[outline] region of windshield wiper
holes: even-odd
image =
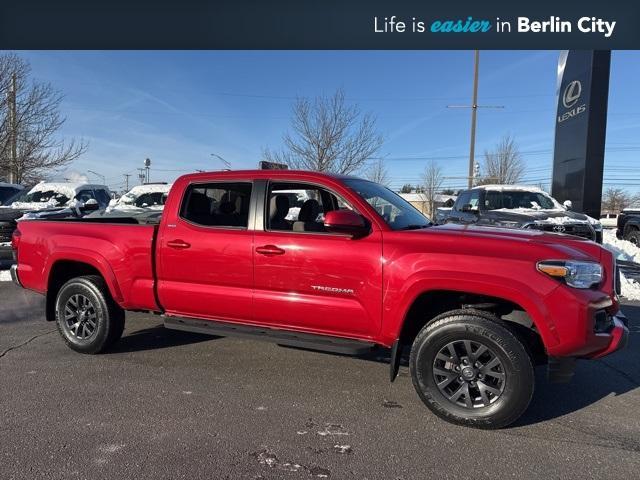
[[[400,230],[406,230],[421,229],[426,228],[432,225],[432,223],[428,223],[426,224],[410,224],[399,229]]]

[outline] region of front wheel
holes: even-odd
[[[56,321],[59,332],[69,347],[78,352],[91,354],[100,353],[108,348],[121,337],[124,327],[124,312],[113,300],[103,279],[98,276],[90,275],[71,279],[62,286],[58,292],[56,299]]]
[[[528,407],[534,388],[534,372],[531,359],[524,345],[506,328],[500,324],[498,319],[484,313],[458,311],[445,314],[423,328],[414,340],[410,358],[410,367],[413,383],[420,398],[436,415],[450,422],[472,427],[490,429],[505,427],[520,417]]]
[[[635,245],[640,247],[640,230],[635,229],[630,231],[627,235],[625,239]]]

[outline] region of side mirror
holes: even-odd
[[[564,208],[567,210],[571,210],[572,208],[572,201],[570,200],[565,200],[563,203]]]
[[[470,204],[464,204],[462,207],[462,212],[477,214],[478,214],[478,210],[477,207],[474,207]]]
[[[85,211],[94,211],[99,209],[100,208],[98,203],[96,199],[90,199],[85,202],[84,203],[80,208]]]
[[[324,226],[328,232],[333,233],[348,234],[355,238],[358,237],[363,237],[369,233],[369,227],[362,216],[350,210],[336,210],[325,213]]]

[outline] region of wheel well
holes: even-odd
[[[449,311],[467,309],[491,313],[500,320],[503,325],[508,328],[528,347],[533,359],[538,363],[543,363],[547,360],[543,342],[532,320],[524,309],[519,305],[508,300],[497,297],[446,290],[425,292],[417,297],[411,306],[405,318],[401,331],[399,340],[404,345],[411,345],[413,341],[422,328],[433,321],[437,316]]]
[[[96,268],[88,264],[81,262],[64,260],[56,262],[52,267],[49,274],[46,297],[46,321],[55,321],[55,303],[58,292],[63,285],[69,280],[76,277],[88,275],[95,275],[102,276]]]

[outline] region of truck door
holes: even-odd
[[[250,200],[253,188],[251,182],[233,181],[194,183],[187,186],[179,206],[165,209],[161,229],[158,236],[157,257],[158,297],[164,309],[170,315],[234,321],[250,320],[252,313],[253,263],[252,253],[253,232],[248,229],[250,213]]]
[[[276,327],[280,326],[305,331],[365,338],[377,333],[380,327],[382,299],[382,235],[375,225],[367,237],[353,240],[350,236],[328,233],[323,228],[323,215],[330,210],[352,207],[339,196],[323,186],[311,183],[278,181],[270,183],[266,188],[264,215],[256,216],[254,259],[255,267],[254,316],[255,322]]]

